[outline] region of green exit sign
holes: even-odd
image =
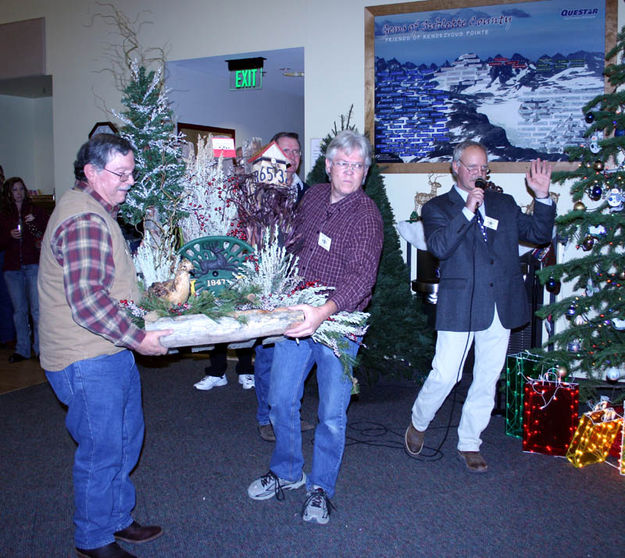
[[[247,89],[262,89],[262,75],[263,73],[262,68],[254,68],[250,69],[241,69],[230,72],[230,89],[236,90]]]

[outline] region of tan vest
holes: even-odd
[[[71,310],[66,299],[63,278],[63,270],[54,257],[49,243],[59,226],[68,219],[81,214],[95,213],[104,219],[112,239],[112,246],[115,271],[113,283],[109,293],[116,300],[128,299],[139,301],[140,295],[136,281],[136,272],[124,238],[117,222],[106,212],[105,208],[86,192],[71,189],[63,195],[52,214],[42,241],[38,283],[40,316],[39,325],[40,360],[43,368],[48,371],[59,371],[77,361],[120,352],[123,348],[77,324],[72,317]]]

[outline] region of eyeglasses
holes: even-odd
[[[134,179],[134,172],[126,173],[118,173],[110,170],[106,168],[102,169],[105,170],[110,173],[118,177],[120,181],[121,182],[125,182],[129,181],[131,177]]]
[[[491,169],[487,166],[471,165],[467,165],[463,162],[460,159],[458,162],[464,166],[470,174],[476,174],[480,173],[489,174]]]
[[[297,149],[282,149],[285,155],[290,156],[300,156],[301,154],[301,150]]]
[[[360,171],[365,168],[365,164],[361,162],[350,162],[341,160],[339,161],[332,161],[332,165],[336,165],[341,171],[345,171],[349,169],[353,171]]]

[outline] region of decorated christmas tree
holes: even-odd
[[[433,333],[421,308],[420,300],[410,292],[410,272],[402,257],[392,209],[388,200],[379,165],[373,159],[364,189],[378,206],[384,222],[384,243],[373,297],[367,310],[370,314],[369,329],[363,340],[364,345],[359,354],[359,370],[372,383],[381,375],[397,375],[414,379],[424,379],[429,369],[434,347]],[[345,129],[356,129],[350,124],[351,108],[347,116],[341,116],[340,126],[335,123],[333,130],[322,142],[321,154],[307,178],[307,183],[312,184],[328,182],[325,167],[325,151],[332,138]]]
[[[548,355],[565,366],[569,372],[579,372],[593,380],[614,380],[625,376],[625,304],[623,299],[625,282],[625,214],[623,210],[625,201],[625,90],[619,90],[625,83],[625,31],[621,30],[617,38],[617,44],[607,55],[607,60],[619,60],[608,65],[604,70],[613,91],[598,96],[582,108],[586,121],[589,125],[585,135],[587,144],[568,148],[570,159],[581,163],[574,170],[554,173],[553,181],[569,184],[574,205],[572,210],[557,218],[558,236],[568,249],[575,247],[574,254],[563,261],[540,271],[539,276],[549,292],[558,292],[561,283],[570,283],[570,289],[563,289],[563,296],[556,302],[542,308],[538,314],[542,317],[552,316],[554,322],[563,317],[566,325],[558,330],[547,343],[555,350]]]

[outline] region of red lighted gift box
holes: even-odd
[[[618,459],[622,458],[621,457],[621,453],[622,443],[623,436],[619,433],[618,433],[609,451],[609,455]],[[615,405],[614,409],[619,416],[624,416],[623,411],[624,413],[623,405]]]
[[[540,453],[550,455],[565,456],[576,429],[578,422],[579,388],[578,384],[563,382],[559,380],[552,381],[529,379],[524,386],[523,415],[523,430],[522,447],[524,451]]]

